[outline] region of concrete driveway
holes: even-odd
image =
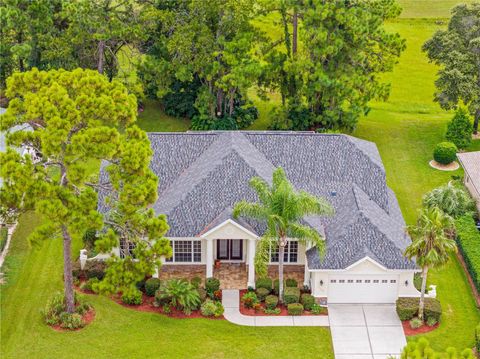
[[[391,356],[399,356],[403,347],[407,344],[401,323],[396,313],[395,305],[364,305],[328,304],[331,331],[335,356],[336,359],[385,359]]]

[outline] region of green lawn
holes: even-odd
[[[173,358],[178,357],[200,358],[283,357],[333,357],[328,330],[319,328],[257,328],[239,327],[226,322],[200,319],[184,320],[173,320],[155,314],[141,313],[126,309],[105,298],[95,296],[89,297],[97,311],[97,317],[93,323],[82,331],[71,333],[57,333],[42,324],[40,310],[52,292],[61,288],[61,242],[47,242],[31,249],[25,239],[28,233],[40,220],[31,214],[23,217],[13,239],[11,251],[6,262],[8,284],[1,286],[1,340],[0,353],[2,358],[74,358],[78,357],[125,358],[145,356]],[[452,117],[432,101],[436,68],[428,62],[420,49],[424,41],[442,25],[427,17],[446,17],[457,1],[451,0],[420,1],[402,0],[403,18],[388,25],[406,38],[408,47],[394,71],[386,77],[392,84],[391,98],[385,103],[373,103],[371,114],[361,120],[353,135],[373,141],[377,144],[386,169],[388,185],[396,192],[407,223],[413,222],[423,194],[429,190],[448,181],[452,175],[462,175],[462,170],[448,173],[433,170],[428,165],[434,145],[443,140],[447,121]],[[460,348],[473,346],[473,328],[480,320],[480,313],[476,307],[463,270],[453,257],[451,262],[442,269],[432,271],[429,282],[438,285],[437,292],[445,310],[440,329],[426,335],[435,349],[444,349],[451,344]],[[156,102],[147,102],[145,110],[139,117],[139,125],[147,131],[183,131],[189,128],[189,121],[165,116]],[[252,125],[252,129],[265,129],[269,123],[274,102],[257,101],[261,117]],[[480,150],[480,141],[476,141],[468,150]],[[272,101],[278,101],[278,96],[272,95]]]

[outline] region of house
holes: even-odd
[[[476,202],[477,208],[480,214],[480,151],[471,152],[459,153],[456,155],[465,171],[464,179],[464,183],[473,198]]]
[[[418,296],[413,284],[413,276],[417,269],[415,263],[405,258],[403,252],[411,240],[405,232],[405,224],[394,193],[386,184],[385,170],[375,144],[346,135],[308,132],[283,132],[211,131],[213,132],[153,133],[148,134],[154,152],[151,167],[159,178],[158,199],[153,206],[156,212],[166,214],[170,228],[167,236],[171,241],[174,256],[166,261],[157,274],[161,278],[202,276],[219,278],[223,288],[244,288],[255,285],[254,260],[258,238],[262,235],[265,225],[246,218],[233,219],[232,208],[240,200],[256,201],[256,195],[249,186],[249,180],[254,176],[259,176],[270,183],[275,167],[281,166],[295,187],[325,198],[335,207],[335,215],[327,218],[315,217],[305,218],[303,222],[319,231],[326,239],[326,255],[322,259],[315,248],[304,247],[293,238],[289,239],[285,255],[285,278],[293,278],[310,287],[315,297],[326,299],[330,303],[392,303],[400,296]],[[271,247],[269,271],[270,277],[277,277],[278,250]],[[100,211],[107,211],[103,199],[106,193],[100,193]],[[130,249],[122,247],[118,249],[118,255],[127,255]],[[105,181],[106,173],[101,174]]]

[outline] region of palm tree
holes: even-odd
[[[463,186],[451,181],[447,184],[437,188],[427,193],[423,198],[423,205],[427,207],[438,207],[447,214],[455,218],[462,216],[470,212],[475,212],[475,203]]]
[[[258,195],[259,203],[253,203],[242,200],[235,205],[233,212],[234,219],[240,216],[249,217],[266,223],[267,229],[258,242],[255,260],[256,272],[263,276],[267,275],[267,266],[270,260],[270,248],[279,248],[278,270],[279,276],[279,300],[283,299],[283,270],[284,254],[287,243],[287,238],[294,238],[301,243],[315,245],[322,256],[325,251],[325,242],[319,233],[311,227],[301,224],[301,220],[306,216],[313,215],[330,215],[334,212],[333,208],[325,199],[316,197],[304,191],[296,191],[287,178],[283,169],[279,167],[273,173],[272,186],[259,177],[253,177],[250,181],[250,185]]]
[[[452,218],[437,207],[428,208],[421,209],[416,225],[408,227],[408,230],[413,239],[411,244],[405,249],[405,255],[410,259],[415,258],[417,263],[422,269],[422,278],[421,293],[419,305],[419,319],[423,321],[424,315],[424,300],[426,283],[428,270],[431,268],[438,267],[446,263],[449,259],[449,254],[457,250],[456,243],[450,236],[454,228],[454,222]]]

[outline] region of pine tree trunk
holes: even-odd
[[[104,70],[105,54],[105,42],[104,40],[100,40],[98,46],[98,60],[97,69],[100,74],[103,74]]]
[[[426,283],[427,279],[428,267],[424,267],[422,273],[422,277],[421,294],[419,304],[419,311],[418,315],[419,319],[423,322],[424,318],[424,307],[425,297]]]
[[[478,133],[478,129],[480,117],[480,109],[477,109],[475,113],[474,120],[473,129],[473,133],[476,135]]]
[[[67,228],[64,224],[62,227],[63,239],[63,245],[64,267],[64,291],[66,306],[66,311],[69,313],[73,313],[75,309],[74,298],[73,277],[72,273],[71,250],[71,244],[72,240]]]
[[[279,263],[278,267],[279,279],[279,300],[282,304],[283,302],[284,286],[284,275],[283,271],[284,267],[284,262],[285,242],[287,242],[283,239],[281,239],[279,247]]]

